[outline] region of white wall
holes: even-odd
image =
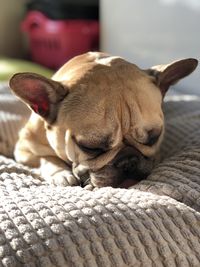
[[[199,32],[200,18],[200,0],[101,0],[101,50],[106,51],[115,55],[120,55],[144,68],[154,65],[169,62],[180,58],[191,57],[199,58],[200,52],[200,36]],[[200,66],[194,74],[180,83],[177,87],[186,92],[200,93]]]

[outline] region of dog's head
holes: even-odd
[[[102,53],[92,52],[76,57],[67,63],[55,74],[51,80],[33,73],[21,73],[14,75],[10,81],[10,87],[25,103],[45,121],[46,135],[50,145],[61,159],[71,161],[73,173],[83,181],[89,178],[94,186],[117,185],[126,177],[140,179],[146,176],[151,170],[162,140],[164,132],[164,119],[162,109],[163,97],[170,86],[191,73],[197,66],[197,59],[183,59],[167,65],[160,65],[147,70],[143,70],[119,57],[112,57]]]

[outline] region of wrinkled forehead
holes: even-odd
[[[74,132],[81,132],[85,135],[90,133],[91,134],[99,132],[101,135],[105,127],[108,131],[110,128],[112,133],[114,125],[118,123],[119,112],[118,105],[119,107],[119,102],[116,95],[113,95],[113,97],[109,96],[105,93],[100,92],[96,93],[94,92],[87,94],[86,89],[81,92],[70,95],[64,102],[59,113],[59,117],[61,117],[64,123],[66,123],[69,128]]]
[[[96,59],[93,52],[92,54],[92,59],[90,56],[86,59],[82,57],[81,62],[77,67],[77,62],[72,65],[71,80],[75,80],[71,85],[71,89],[64,102],[61,113],[63,117],[67,119],[68,123],[72,125],[76,124],[76,130],[78,124],[82,128],[88,129],[95,128],[94,131],[97,132],[99,125],[104,125],[108,129],[110,125],[113,129],[118,122],[120,115],[121,109],[124,104],[134,107],[134,102],[144,107],[148,104],[148,109],[152,107],[152,112],[156,107],[156,103],[160,104],[161,99],[161,95],[157,87],[153,83],[150,77],[146,73],[139,69],[136,65],[129,63],[122,59],[117,57],[103,56]],[[100,129],[101,132],[104,129]]]

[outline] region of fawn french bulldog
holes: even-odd
[[[198,63],[196,59],[189,58],[180,60],[167,65],[159,65],[146,70],[141,69],[135,65],[119,57],[115,57],[99,52],[90,52],[74,58],[61,67],[50,80],[36,73],[17,73],[10,79],[10,87],[15,94],[32,109],[32,113],[25,127],[21,130],[15,150],[15,157],[17,161],[32,167],[40,167],[41,175],[49,182],[58,185],[90,185],[94,187],[111,186],[117,186],[126,179],[141,179],[147,176],[151,171],[158,153],[164,134],[164,118],[162,108],[163,99],[169,87],[194,71]]]

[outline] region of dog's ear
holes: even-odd
[[[157,85],[161,90],[162,95],[164,96],[170,86],[175,84],[176,83],[181,79],[187,76],[193,72],[196,68],[198,64],[197,60],[193,58],[186,58],[188,59],[184,59],[176,61],[166,65],[160,65],[154,66],[146,71],[149,75],[154,76]]]
[[[36,113],[40,115],[44,119],[50,123],[55,121],[59,104],[67,94],[67,89],[61,84],[57,82],[34,73],[30,73],[18,73],[13,76],[10,80],[9,84],[12,91],[24,102]]]

